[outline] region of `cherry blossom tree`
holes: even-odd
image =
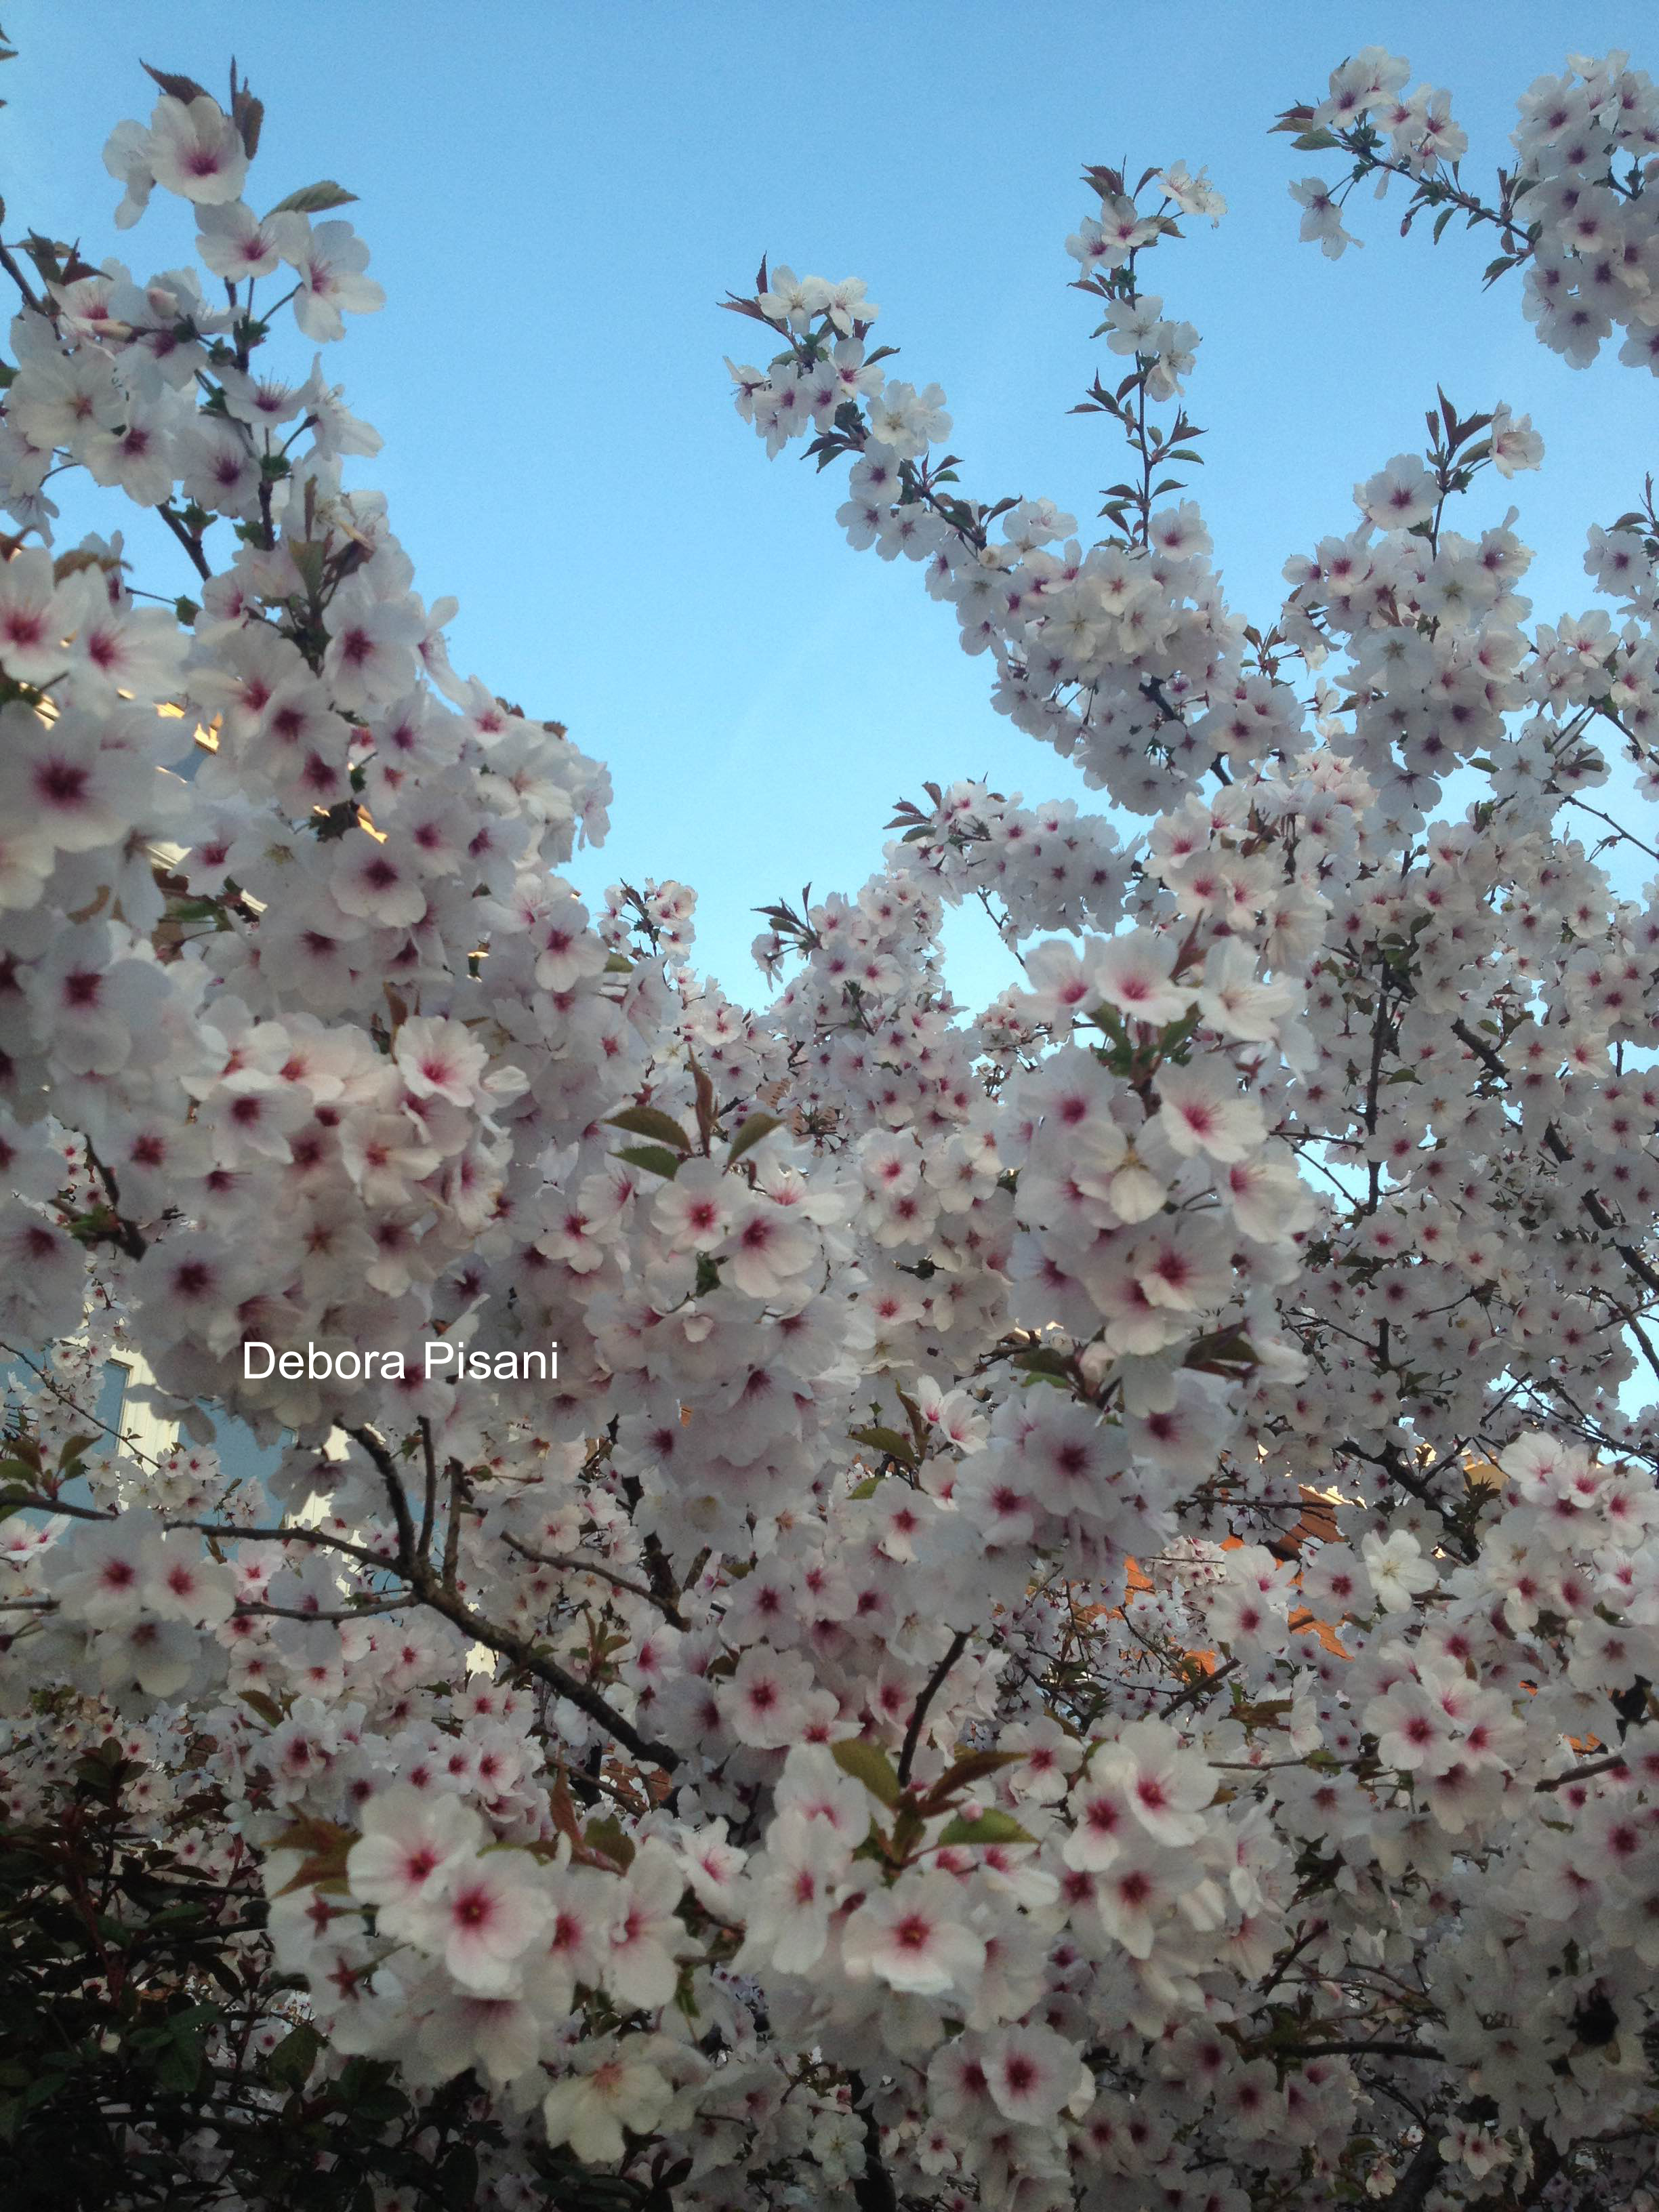
[[[0,1344],[14,1373],[0,1480],[0,2137],[25,2206],[800,2208],[1304,2212],[1331,2205],[1651,2208],[1659,2134],[1659,884],[1639,892],[1659,712],[1659,526],[1652,491],[1589,533],[1589,611],[1534,620],[1515,526],[1457,527],[1471,485],[1542,461],[1525,412],[1436,394],[1422,453],[1355,453],[1354,509],[1286,562],[1283,605],[1249,622],[1226,604],[1190,481],[1199,333],[1146,284],[1188,224],[1226,212],[1202,170],[1091,168],[1070,253],[1106,353],[1082,403],[1127,455],[1092,544],[1054,502],[970,495],[939,385],[896,377],[864,287],[761,265],[737,408],[769,447],[848,471],[837,518],[852,546],[915,562],[1017,726],[1072,762],[1110,812],[943,781],[903,803],[861,889],[765,908],[757,1011],[698,977],[690,889],[620,884],[591,912],[562,871],[605,833],[609,779],[567,733],[458,674],[378,495],[343,489],[342,460],[378,450],[319,351],[381,301],[338,185],[256,190],[260,102],[154,70],[160,100],[106,147],[126,230],[158,187],[194,207],[201,265],[141,279],[33,232],[0,253],[19,300],[4,372],[0,587]],[[1491,199],[1465,183],[1449,98],[1372,48],[1279,125],[1346,171],[1294,183],[1304,236],[1339,252],[1352,187],[1396,180],[1415,219],[1491,227],[1540,339],[1584,365],[1617,328],[1626,365],[1659,366],[1659,92],[1618,53],[1533,86]],[[52,485],[71,469],[160,520],[194,574],[185,598],[140,584],[120,530],[61,544]],[[971,897],[995,916],[1018,980],[976,1013],[952,1000],[939,950],[945,911]],[[177,1446],[147,1451],[95,1413],[100,1373],[142,1358]],[[281,1450],[267,1480],[235,1479],[215,1451],[229,1418]]]

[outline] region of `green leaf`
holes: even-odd
[[[350,1848],[357,1839],[355,1832],[329,1821],[308,1816],[299,1816],[270,1843],[273,1850],[298,1850],[302,1855],[301,1868],[277,1894],[285,1895],[302,1887],[345,1887],[345,1864]]]
[[[73,1435],[65,1441],[59,1452],[57,1463],[59,1472],[63,1471],[81,1457],[87,1449],[98,1440],[95,1432]]]
[[[601,1853],[625,1870],[630,1865],[635,1852],[635,1846],[614,1814],[590,1818],[583,1829],[584,1840],[589,1849]]]
[[[883,1426],[871,1426],[850,1431],[853,1440],[900,1461],[907,1466],[915,1464],[915,1450],[911,1440],[895,1430]]]
[[[848,1495],[854,1500],[866,1499],[874,1495],[881,1486],[882,1477],[872,1476],[853,1487]]]
[[[173,2043],[162,2051],[155,2065],[155,2075],[159,2087],[183,2094],[195,2089],[201,2071],[202,2056],[199,2042]]]
[[[325,549],[320,542],[308,539],[289,542],[287,550],[312,599],[319,599],[321,593]]]
[[[468,2212],[476,2203],[478,2183],[478,2164],[476,2153],[467,2143],[458,2143],[443,2160],[435,2174],[437,2186],[446,2205],[453,2212]]]
[[[609,1124],[659,1144],[670,1146],[684,1155],[692,1152],[692,1141],[675,1120],[659,1109],[647,1105],[635,1105],[623,1109],[605,1118]]]
[[[1317,128],[1303,131],[1292,139],[1294,149],[1306,151],[1327,150],[1339,146],[1340,141],[1329,131]]]
[[[832,1757],[841,1770],[862,1784],[884,1807],[891,1808],[898,1803],[902,1790],[896,1773],[887,1754],[877,1745],[858,1737],[838,1740],[830,1746]]]
[[[727,1168],[733,1164],[774,1130],[785,1125],[780,1117],[759,1112],[749,1117],[733,1137],[729,1148],[726,1163]]]
[[[663,1146],[647,1145],[623,1148],[613,1157],[667,1179],[674,1179],[684,1158]]]
[[[324,2047],[324,2039],[313,2026],[306,2021],[295,2027],[264,2061],[265,2070],[271,2081],[295,2092],[302,2088]]]
[[[962,1845],[1031,1843],[1036,1840],[1012,1815],[996,1808],[988,1808],[973,1820],[959,1815],[948,1823],[939,1839],[941,1845]]]
[[[221,2008],[216,2003],[202,2002],[172,2015],[151,2030],[141,2030],[131,2039],[135,2049],[149,2045],[159,2051],[153,2069],[159,2086],[184,2094],[195,2089],[201,2074],[204,2036],[221,2016]]]
[[[1240,1369],[1252,1369],[1260,1363],[1248,1336],[1235,1326],[1198,1337],[1188,1345],[1182,1364],[1188,1368],[1215,1373],[1227,1373]]]
[[[1075,1374],[1075,1357],[1046,1347],[1038,1347],[1016,1355],[1011,1364],[1028,1375],[1054,1378],[1069,1382]]]
[[[1007,1766],[1022,1763],[1027,1753],[986,1750],[966,1753],[932,1786],[924,1802],[924,1810],[943,1810],[946,1801],[957,1791]]]
[[[409,2100],[390,2083],[393,2069],[390,2063],[353,2057],[343,2069],[334,2091],[342,2105],[371,2124],[384,2124],[394,2121],[409,2109]]]
[[[325,179],[289,194],[269,211],[272,214],[291,211],[310,214],[328,210],[356,201],[358,197],[331,180]]]

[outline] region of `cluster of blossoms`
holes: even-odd
[[[1139,287],[1142,256],[1224,205],[1200,173],[1097,171],[1070,252],[1126,374],[1089,392],[1131,454],[1095,546],[1051,503],[963,497],[940,390],[889,377],[863,288],[775,270],[738,307],[777,350],[737,374],[739,410],[772,450],[849,459],[848,538],[918,562],[1018,726],[1051,743],[1140,826],[953,782],[902,805],[880,868],[856,895],[768,907],[755,952],[776,997],[750,1012],[695,973],[692,891],[617,884],[592,913],[560,871],[605,833],[609,781],[566,735],[458,676],[378,495],[343,488],[342,461],[379,443],[315,368],[293,384],[262,363],[279,304],[319,343],[379,299],[331,185],[257,214],[245,197],[258,103],[167,78],[153,120],[110,142],[132,222],[155,184],[191,202],[225,301],[31,240],[0,432],[0,1347],[17,1365],[0,1500],[0,1832],[40,1856],[63,1805],[96,1786],[182,1896],[210,1897],[234,2006],[190,1984],[200,2062],[170,2084],[185,2120],[116,2107],[135,2174],[172,2155],[195,2201],[261,2212],[287,2200],[247,2166],[248,2112],[304,2121],[310,2190],[486,2206],[778,2207],[1313,2212],[1334,2202],[1648,2205],[1659,2094],[1659,1407],[1642,1405],[1659,1291],[1659,884],[1632,897],[1613,872],[1638,842],[1579,794],[1647,760],[1659,713],[1659,523],[1650,511],[1593,533],[1585,569],[1615,607],[1532,624],[1514,523],[1460,534],[1450,501],[1542,458],[1525,416],[1437,410],[1426,450],[1369,473],[1265,629],[1225,608],[1199,509],[1159,472],[1194,459],[1180,398],[1199,340]],[[156,513],[197,574],[176,604],[134,588],[119,537],[56,550],[47,479],[74,465]],[[966,896],[985,902],[1021,965],[1017,984],[970,1018],[943,976],[941,921]],[[98,1419],[98,1376],[127,1358],[181,1439],[160,1455]],[[1425,186],[1460,150],[1437,97],[1385,111],[1395,159]],[[1316,127],[1359,130],[1405,79],[1364,56]],[[263,1482],[225,1474],[211,1421],[229,1413],[283,1451]],[[1459,818],[1435,813],[1455,773],[1480,791]],[[118,1995],[94,1960],[75,2001]]]
[[[848,285],[830,295],[854,306],[811,306],[828,289],[817,281],[729,303],[788,342],[767,368],[732,364],[740,410],[775,453],[803,435],[820,465],[842,453],[854,456],[839,519],[852,545],[921,562],[930,595],[954,605],[966,651],[991,655],[998,708],[1080,767],[1085,782],[1136,813],[1154,814],[1172,793],[1200,779],[1215,750],[1247,763],[1297,724],[1295,694],[1269,685],[1259,705],[1243,670],[1243,626],[1226,609],[1209,556],[1212,545],[1194,504],[1152,509],[1156,469],[1194,459],[1184,442],[1198,434],[1180,411],[1163,432],[1146,423],[1145,403],[1168,401],[1192,367],[1198,334],[1139,289],[1139,259],[1164,237],[1181,235],[1173,210],[1221,218],[1225,202],[1178,164],[1142,181],[1156,187],[1155,204],[1143,212],[1116,170],[1090,171],[1100,207],[1066,242],[1082,272],[1077,285],[1105,306],[1097,333],[1133,365],[1114,388],[1096,380],[1085,407],[1105,412],[1139,435],[1140,482],[1115,486],[1109,509],[1126,535],[1084,550],[1074,519],[1046,499],[981,505],[956,495],[955,456],[935,452],[951,428],[936,384],[918,392],[878,367],[888,349],[866,349],[875,311]],[[1223,739],[1218,719],[1237,696],[1258,718],[1249,738]],[[1194,734],[1205,708],[1215,710],[1215,733]]]
[[[1304,211],[1300,234],[1334,259],[1356,241],[1342,224],[1343,206],[1357,185],[1375,174],[1380,192],[1395,176],[1412,185],[1406,228],[1421,213],[1433,212],[1436,237],[1455,216],[1497,229],[1501,250],[1486,271],[1488,283],[1516,267],[1525,270],[1525,313],[1541,342],[1578,367],[1589,364],[1616,329],[1626,334],[1618,358],[1659,374],[1659,211],[1650,189],[1659,174],[1659,87],[1618,50],[1601,58],[1574,55],[1562,76],[1539,77],[1519,100],[1513,169],[1498,171],[1496,198],[1488,205],[1464,186],[1459,170],[1468,137],[1451,117],[1449,94],[1421,85],[1407,95],[1408,62],[1370,46],[1331,73],[1327,98],[1287,110],[1276,127],[1293,132],[1299,149],[1341,149],[1355,164],[1339,188],[1310,177],[1291,186]]]

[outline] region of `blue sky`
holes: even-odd
[[[1653,386],[1611,359],[1575,374],[1534,343],[1514,289],[1478,289],[1491,246],[1453,231],[1439,250],[1396,237],[1400,198],[1358,207],[1365,246],[1334,265],[1298,243],[1287,180],[1320,166],[1266,127],[1347,52],[1381,41],[1452,93],[1480,178],[1505,154],[1516,94],[1568,54],[1621,46],[1659,69],[1659,25],[1638,5],[673,5],[283,0],[11,0],[3,17],[21,58],[6,69],[8,235],[33,222],[150,272],[187,252],[189,221],[171,201],[121,236],[99,155],[108,127],[151,104],[138,57],[221,86],[232,50],[268,109],[251,196],[260,205],[323,175],[347,184],[390,303],[328,352],[329,370],[387,442],[358,477],[385,489],[426,595],[459,594],[453,658],[610,763],[617,788],[612,840],[579,871],[585,885],[674,874],[700,890],[700,956],[740,998],[757,996],[751,908],[780,891],[856,886],[877,863],[891,799],[933,778],[980,773],[1033,800],[1083,791],[1073,772],[991,711],[986,676],[909,568],[848,551],[833,522],[840,478],[765,453],[732,411],[721,356],[747,353],[747,326],[714,304],[750,281],[761,253],[826,276],[865,276],[904,376],[945,385],[970,491],[1052,495],[1090,526],[1117,455],[1098,422],[1066,414],[1101,358],[1063,242],[1089,204],[1078,173],[1091,161],[1207,163],[1232,211],[1156,256],[1165,300],[1205,334],[1187,404],[1211,434],[1197,483],[1234,604],[1270,618],[1285,556],[1349,523],[1353,481],[1417,442],[1438,380],[1466,413],[1501,398],[1532,414],[1548,447],[1545,473],[1477,495],[1468,520],[1490,522],[1516,498],[1540,617],[1591,603],[1580,564],[1584,528],[1628,507],[1652,450]],[[959,927],[963,996],[1006,980],[978,916]],[[303,368],[309,353],[293,333],[276,349]]]

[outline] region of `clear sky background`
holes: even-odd
[[[1484,483],[1466,510],[1477,527],[1519,503],[1541,618],[1593,603],[1581,563],[1585,526],[1626,509],[1654,459],[1655,386],[1612,358],[1575,374],[1534,342],[1514,284],[1480,294],[1486,237],[1397,237],[1401,198],[1355,204],[1364,247],[1334,264],[1298,241],[1288,180],[1323,167],[1267,126],[1349,52],[1380,41],[1453,94],[1480,181],[1505,155],[1516,94],[1568,55],[1621,46],[1659,70],[1659,15],[1642,4],[1299,5],[924,4],[848,0],[836,9],[477,0],[465,9],[422,0],[9,0],[3,16],[21,57],[4,70],[6,234],[33,222],[150,273],[188,252],[189,217],[162,194],[137,230],[117,234],[100,151],[109,127],[152,105],[138,57],[222,88],[232,51],[268,110],[250,196],[260,206],[325,175],[348,185],[389,304],[325,353],[327,369],[387,442],[356,479],[383,488],[426,596],[459,594],[453,659],[610,763],[617,787],[611,841],[578,868],[583,885],[672,874],[698,889],[700,957],[741,999],[761,990],[747,957],[756,905],[780,892],[857,887],[878,862],[891,801],[932,778],[981,774],[1032,800],[1085,793],[1077,774],[991,711],[987,664],[962,655],[950,611],[927,599],[915,568],[850,552],[832,520],[844,473],[766,455],[732,410],[722,359],[763,334],[715,307],[726,289],[750,289],[762,251],[805,272],[866,276],[902,376],[945,385],[969,491],[1054,496],[1093,532],[1099,488],[1119,475],[1118,451],[1098,419],[1066,414],[1102,359],[1063,240],[1091,204],[1077,178],[1086,161],[1207,163],[1231,213],[1157,251],[1155,289],[1205,336],[1187,404],[1211,433],[1196,482],[1234,605],[1271,620],[1285,557],[1351,524],[1353,482],[1420,441],[1437,380],[1466,413],[1502,399],[1531,414],[1548,448],[1544,475]],[[1006,980],[987,924],[962,921],[958,991],[970,999]],[[180,558],[157,528],[154,577],[183,589]],[[290,328],[272,352],[303,373],[311,351]]]

